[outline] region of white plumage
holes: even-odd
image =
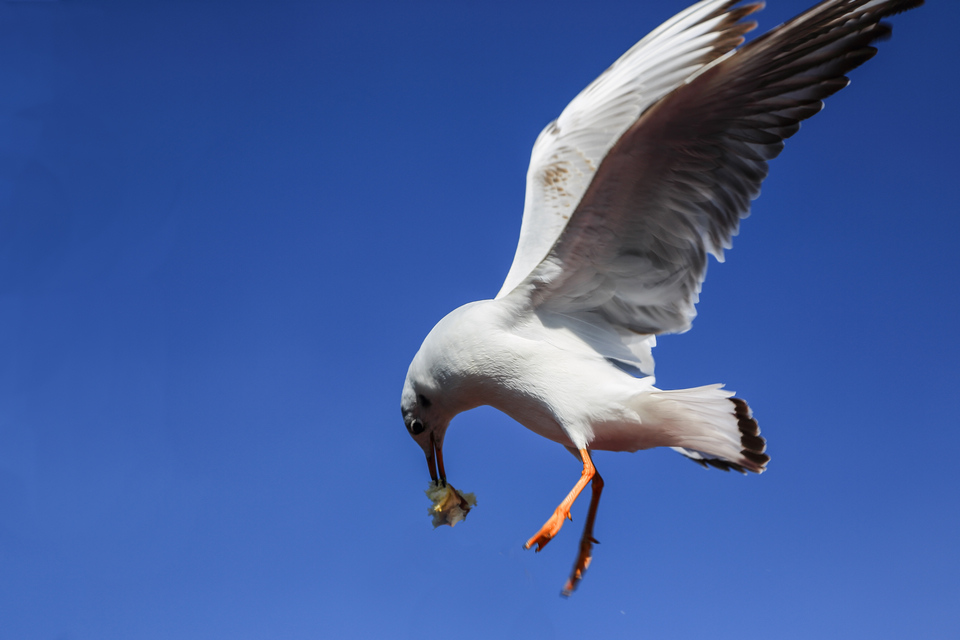
[[[583,91],[539,134],[531,156],[520,238],[512,266],[496,299],[470,303],[450,313],[430,332],[410,366],[402,393],[402,412],[408,429],[425,451],[434,480],[444,481],[442,439],[453,416],[481,404],[496,407],[533,431],[570,449],[585,465],[580,480],[541,531],[526,544],[542,548],[560,528],[580,490],[593,481],[593,498],[577,561],[565,592],[572,591],[590,562],[593,521],[602,484],[590,458],[590,450],[634,451],[659,446],[672,447],[703,465],[761,473],[766,465],[765,443],[746,403],[717,385],[667,392],[655,388],[652,349],[657,334],[686,331],[691,325],[709,254],[721,259],[774,159],[802,120],[820,111],[823,99],[847,85],[845,74],[874,55],[872,42],[890,33],[881,18],[922,4],[922,0],[828,0],[741,48],[743,36],[756,25],[743,19],[763,7],[761,3],[740,5],[734,0],[704,0],[674,17],[635,45]]]

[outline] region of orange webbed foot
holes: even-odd
[[[547,543],[559,532],[565,520],[568,519],[572,520],[569,508],[565,508],[561,505],[534,536],[525,543],[524,548],[529,549],[537,544],[536,552],[542,550]]]

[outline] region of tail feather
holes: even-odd
[[[759,435],[759,428],[746,402],[740,398],[732,397],[728,399],[734,404],[734,415],[737,419],[737,425],[740,435],[740,441],[742,448],[739,455],[750,463],[738,462],[722,457],[717,457],[705,452],[679,447],[672,448],[705,468],[710,466],[726,471],[733,469],[745,474],[747,470],[758,473],[762,473],[770,459],[770,455],[765,454],[766,442],[764,438]]]
[[[722,389],[722,384],[672,391],[653,391],[648,401],[646,413],[655,415],[655,420],[669,423],[667,431],[670,436],[668,446],[705,467],[711,466],[726,471],[731,469],[744,473],[748,472],[763,473],[770,458],[765,452],[766,443],[747,403],[730,392]]]

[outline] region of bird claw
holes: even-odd
[[[568,519],[572,520],[569,510],[558,507],[548,520],[534,536],[525,543],[524,548],[529,550],[532,546],[537,545],[536,552],[541,551],[545,546],[560,530],[565,520]]]

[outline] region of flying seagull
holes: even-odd
[[[576,97],[538,137],[532,150],[519,243],[511,268],[496,298],[466,304],[444,317],[427,336],[408,369],[400,402],[407,430],[425,452],[433,483],[447,485],[441,448],[452,417],[480,405],[494,406],[537,434],[565,446],[583,463],[580,479],[543,526],[524,546],[540,550],[558,533],[579,493],[592,482],[592,496],[576,562],[562,593],[569,596],[591,562],[594,524],[603,483],[591,460],[592,450],[628,451],[668,446],[706,467],[763,473],[770,457],[748,405],[718,384],[682,390],[656,389],[652,351],[657,335],[689,330],[710,254],[721,261],[768,172],[768,164],[805,120],[823,109],[822,100],[848,85],[845,75],[877,53],[872,43],[889,35],[891,28],[880,19],[922,5],[924,0],[827,0],[742,47],[745,34],[757,26],[745,18],[763,8],[763,3],[740,4],[738,0],[704,0],[681,12],[637,43]]]

